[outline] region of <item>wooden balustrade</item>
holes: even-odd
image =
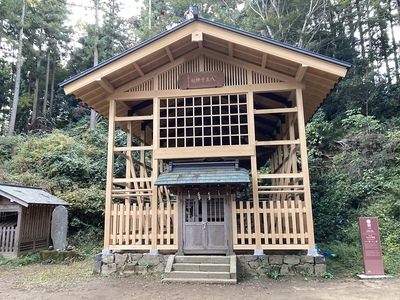
[[[13,254],[15,251],[15,244],[14,242],[16,234],[16,226],[12,226],[4,225],[0,227],[0,253],[7,255],[8,254]]]
[[[125,249],[130,250],[134,249],[139,250],[146,249],[150,249],[151,245],[152,227],[152,222],[153,214],[150,203],[135,203],[127,205],[120,203],[114,203],[111,208],[110,249]],[[176,202],[168,201],[159,203],[157,210],[157,243],[160,249],[173,250],[177,250],[177,237],[178,215],[177,211],[178,207]]]
[[[254,248],[255,240],[256,237],[255,232],[260,232],[261,242],[262,248],[266,250],[281,249],[290,245],[290,249],[308,249],[307,212],[304,201],[298,199],[292,200],[275,201],[277,200],[259,201],[260,224],[255,224],[253,201],[237,201],[233,209],[233,225],[233,246],[234,250],[244,250]]]

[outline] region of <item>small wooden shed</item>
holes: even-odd
[[[15,257],[32,252],[36,252],[45,249],[49,247],[51,221],[51,217],[54,206],[61,205],[69,205],[68,203],[46,192],[39,188],[4,184],[0,184],[0,255],[6,257]]]
[[[109,132],[104,250],[148,250],[152,253],[165,250],[190,254],[215,253],[231,253],[235,251],[254,251],[255,255],[267,250],[315,250],[305,131],[305,125],[341,78],[345,76],[350,64],[262,37],[199,17],[195,17],[60,84],[67,94],[73,94],[109,120]],[[125,161],[126,173],[115,178],[115,160],[116,156]],[[126,132],[126,145],[115,144],[117,126]],[[241,176],[244,169],[247,173],[245,178]],[[245,189],[250,180],[251,189]]]

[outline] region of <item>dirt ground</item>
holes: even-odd
[[[64,265],[34,265],[13,267],[9,266],[0,266],[0,300],[21,299],[37,300],[90,299],[116,299],[120,300],[129,299],[202,299],[273,299],[312,300],[321,299],[370,300],[374,299],[385,300],[395,300],[400,299],[400,278],[361,280],[357,278],[335,279],[329,279],[298,277],[286,277],[276,280],[263,276],[257,279],[251,278],[243,279],[236,285],[184,284],[163,284],[160,277],[149,276],[111,277],[104,277],[92,274],[92,263],[87,261]]]

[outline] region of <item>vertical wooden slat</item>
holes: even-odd
[[[245,202],[241,201],[239,203],[240,224],[240,232],[241,244],[244,244],[245,232],[244,211],[244,203]]]
[[[156,239],[157,227],[156,229],[157,223],[154,227],[154,222],[152,222],[152,220],[157,219],[157,214],[151,215],[151,212],[155,211],[152,209],[150,212],[150,207],[149,203],[146,203],[145,206],[145,216],[144,233],[145,245],[149,245],[149,235],[151,232],[152,236],[151,235],[152,240],[155,236]],[[151,231],[150,230],[150,226],[151,228],[152,226]],[[152,243],[153,245],[153,240]]]
[[[237,207],[237,202],[233,201],[232,204],[232,211],[231,209],[232,217],[232,227],[233,245],[239,244],[238,243],[238,228],[237,223],[238,219],[237,214],[238,214]],[[239,215],[239,221],[240,219],[240,213]]]
[[[110,239],[110,243],[112,243],[112,245],[116,245],[116,239],[117,241],[116,235],[117,229],[117,215],[116,217],[117,211],[117,204],[112,204],[111,208],[111,212],[112,220],[109,220],[113,222],[112,223],[110,230],[110,236],[109,234]]]
[[[169,201],[167,202],[166,219],[166,228],[167,244],[171,244],[170,242],[172,237],[171,234],[171,201]]]
[[[262,204],[262,209],[264,225],[264,243],[267,244],[268,244],[268,236],[269,234],[268,225],[270,217],[268,213],[267,201],[263,201]]]
[[[279,242],[279,244],[281,244],[283,243],[283,239],[282,222],[282,212],[281,203],[280,201],[276,201],[277,219],[277,230]]]
[[[178,230],[179,232],[178,225],[178,209],[179,207],[178,202],[175,202],[173,208],[173,239],[175,244],[177,245],[178,243]]]
[[[131,206],[131,210],[130,212],[132,220],[131,222],[132,226],[131,230],[132,234],[131,240],[133,245],[137,244],[136,243],[137,237],[137,224],[138,220],[137,209],[137,204],[132,204]]]
[[[296,215],[296,211],[295,202],[293,198],[290,202],[291,212],[291,225],[293,236],[293,242],[294,244],[298,244],[298,238],[297,240],[298,233],[297,228]]]
[[[159,244],[163,245],[164,243],[164,228],[165,224],[164,223],[165,211],[164,204],[162,200],[160,200],[159,211],[158,209],[159,215],[159,232],[160,240]]]
[[[305,242],[305,233],[304,218],[303,216],[304,212],[304,208],[303,206],[304,202],[300,201],[300,199],[295,200],[297,201],[299,210],[298,215],[298,219],[299,219],[301,243],[304,244]]]
[[[147,217],[145,215],[144,217],[143,206],[146,204],[142,203],[144,204],[139,204],[138,216],[137,216],[139,221],[138,224],[138,234],[137,238],[138,240],[138,244],[140,245],[142,244],[142,240],[144,231],[143,226],[143,222],[146,220],[143,220]]]
[[[289,216],[288,201],[284,200],[286,201],[283,201],[284,218],[285,222],[285,230],[286,244],[290,244],[290,231],[289,220]]]
[[[157,249],[157,220],[158,202],[163,200],[162,199],[158,199],[157,194],[157,187],[153,183],[152,188],[152,196],[150,196],[151,202],[152,215],[153,217],[151,223],[152,230],[151,235],[151,251],[155,252]],[[160,114],[159,110],[160,104],[160,98],[154,98],[153,101],[153,152],[160,147],[159,143],[159,132],[160,128],[159,124]],[[154,159],[154,155],[152,156],[152,167],[151,182],[154,183],[158,177],[158,170],[159,172],[158,164],[158,160]],[[148,244],[148,233],[146,236],[146,244]]]
[[[271,228],[272,244],[276,244],[276,228],[277,214],[275,206],[276,202],[277,201],[270,200],[269,203],[269,205],[271,213]]]
[[[253,233],[252,226],[251,209],[249,203],[250,205],[250,202],[246,202],[246,224],[248,240],[248,244],[251,245],[253,244],[252,237]],[[254,201],[253,203],[253,208],[254,206]]]

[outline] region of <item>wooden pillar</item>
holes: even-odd
[[[315,248],[314,231],[313,225],[312,208],[310,186],[309,173],[306,140],[304,110],[302,90],[300,89],[296,89],[296,102],[298,109],[298,127],[300,143],[301,162],[302,168],[304,191],[304,199],[306,207],[306,217],[308,237],[309,253],[313,253]]]
[[[159,172],[158,164],[158,160],[154,158],[154,150],[159,148],[159,99],[154,97],[153,102],[153,143],[152,162],[151,185],[152,183],[151,189],[152,187],[151,204],[152,215],[151,224],[152,229],[151,232],[151,245],[150,254],[158,254],[157,244],[157,228],[158,224],[157,220],[158,206],[158,198],[157,187],[154,183],[158,177],[158,170]]]
[[[110,100],[109,107],[109,124],[108,141],[107,164],[107,175],[106,192],[105,215],[104,243],[104,250],[109,250],[110,244],[111,215],[112,199],[113,180],[114,160],[114,150],[115,128],[116,100]]]
[[[258,174],[256,150],[255,141],[256,143],[255,130],[254,105],[254,100],[253,93],[249,92],[247,95],[247,105],[249,133],[249,144],[254,146],[254,155],[251,156],[251,169],[252,177],[253,199],[254,225],[255,243],[254,255],[263,255],[263,250],[261,244],[261,228],[260,219],[259,202],[258,179],[257,173]]]

